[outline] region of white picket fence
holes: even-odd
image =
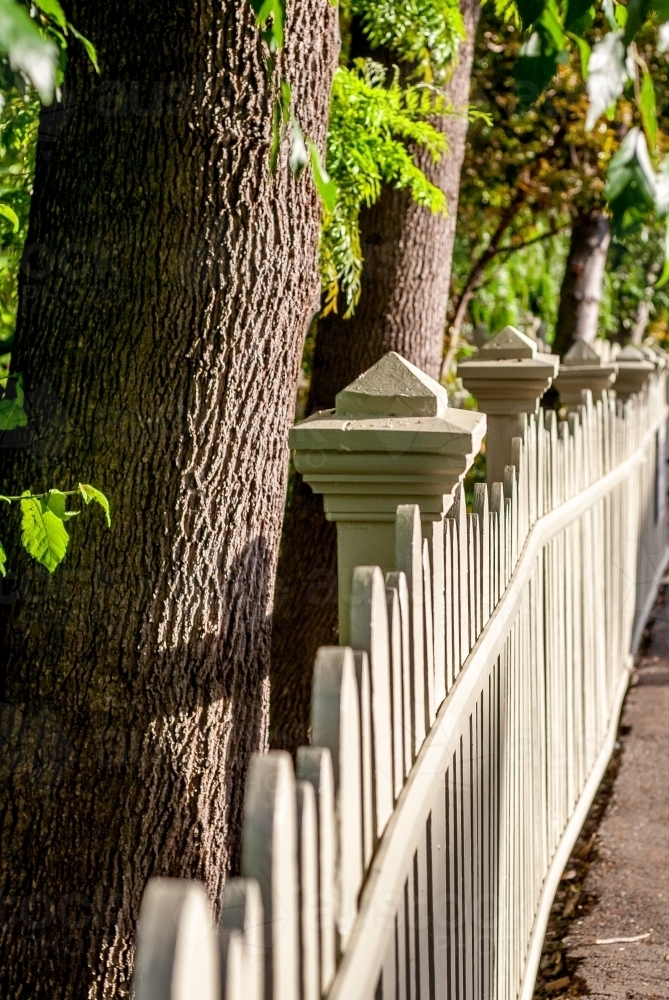
[[[501,483],[475,485],[472,513],[467,513],[462,482],[454,487],[452,506],[426,530],[418,504],[398,504],[394,521],[395,567],[359,566],[354,570],[350,598],[350,646],[322,648],[314,665],[311,746],[300,748],[295,774],[290,756],[280,751],[255,756],[249,773],[243,839],[243,877],[227,884],[218,929],[203,887],[197,883],[155,878],[148,884],[139,921],[135,984],[137,1000],[433,1000],[527,1000],[531,997],[548,914],[560,876],[609,759],[637,642],[666,564],[665,470],[666,376],[660,368],[624,405],[606,390],[596,401],[585,391],[582,404],[561,423],[553,411],[528,414]]]

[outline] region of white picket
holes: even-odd
[[[320,1000],[319,928],[319,899],[318,888],[319,878],[317,809],[314,789],[310,781],[298,781],[296,789],[297,813],[298,876],[299,882],[300,1000]]]
[[[238,971],[236,965],[239,951],[244,1000],[260,1000],[264,992],[264,963],[265,957],[264,920],[260,887],[255,879],[232,878],[226,881],[219,925],[219,940],[221,948],[221,969],[224,985],[223,994],[224,1000],[229,1000],[241,994],[232,992],[237,989]],[[232,965],[228,973],[228,960],[231,956]],[[233,936],[236,943],[231,946]]]
[[[423,592],[423,563],[420,512],[417,505],[398,505],[396,517],[396,533],[395,556],[397,570],[405,574],[408,588],[409,602],[410,665],[412,692],[412,758],[417,755],[425,738],[426,730],[426,697],[424,667],[424,615]]]
[[[257,879],[261,891],[264,915],[265,949],[264,993],[266,1000],[294,1000],[299,991],[299,933],[295,779],[290,755],[283,751],[273,751],[265,755],[255,753],[251,759],[247,783],[242,846],[242,873],[244,877]]]
[[[372,725],[372,756],[374,799],[374,843],[380,838],[393,810],[393,795],[391,695],[391,670],[388,620],[384,577],[378,567],[357,567],[353,574],[350,633],[353,648],[367,652],[370,662]]]
[[[402,644],[402,628],[398,588],[388,585],[388,574],[386,580],[386,597],[388,620],[388,628],[391,664],[391,703],[392,735],[393,794],[395,802],[401,793],[405,778],[403,736],[404,732],[403,715],[403,679]]]
[[[337,843],[335,820],[335,800],[334,779],[331,754],[329,748],[312,746],[298,748],[296,772],[298,780],[311,782],[315,795],[318,837],[318,880],[320,941],[319,946],[320,970],[320,994],[327,993],[335,973],[336,949],[335,924],[336,902],[335,892]]]
[[[335,790],[338,849],[337,884],[337,926],[340,950],[344,951],[348,943],[357,911],[357,901],[363,874],[360,708],[353,651],[347,647],[322,647],[317,654],[314,672],[312,703],[312,741],[315,746],[326,747],[331,753]]]
[[[136,1000],[219,1000],[221,995],[219,951],[208,899],[203,886],[196,882],[162,878],[150,879],[144,894],[138,923],[134,986]]]

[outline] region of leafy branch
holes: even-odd
[[[22,511],[21,542],[29,555],[53,573],[65,556],[69,541],[69,535],[65,527],[66,522],[81,513],[81,509],[68,509],[68,498],[76,496],[82,499],[85,507],[94,502],[103,509],[108,527],[112,526],[109,500],[100,490],[88,484],[79,483],[77,489],[66,491],[53,489],[40,493],[35,493],[28,490],[19,495],[0,495],[0,501],[9,505],[19,503]],[[11,375],[0,380],[4,395],[0,402],[0,430],[6,431],[26,426],[29,421],[23,407],[24,396],[21,378],[17,375]],[[6,575],[6,551],[0,542],[0,575]],[[13,387],[14,396],[7,395],[9,386]]]

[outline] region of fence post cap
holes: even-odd
[[[377,363],[337,394],[335,414],[338,418],[391,417],[441,417],[449,405],[445,388],[395,352],[389,352]]]
[[[290,444],[295,451],[295,466],[315,492],[324,494],[326,517],[337,522],[393,522],[398,504],[418,503],[424,520],[440,520],[451,501],[450,492],[471,465],[486,432],[485,414],[449,407],[445,388],[392,351],[337,395],[335,410],[321,411],[291,429]]]
[[[480,410],[491,416],[534,412],[539,400],[549,387],[558,372],[560,360],[558,356],[539,353],[535,341],[509,325],[482,347],[477,356],[458,365],[457,372],[464,385],[478,400]]]
[[[532,359],[536,357],[538,350],[536,342],[513,326],[508,325],[480,348],[479,354],[480,360],[511,360]]]
[[[583,340],[577,340],[562,358],[561,367],[602,367],[603,360],[600,356],[588,343]]]
[[[555,388],[559,392],[561,402],[567,409],[574,410],[581,404],[581,390],[590,390],[594,398],[598,398],[602,391],[612,386],[618,373],[618,366],[614,363],[605,363],[602,358],[590,345],[583,341],[577,341],[564,356],[555,383]]]

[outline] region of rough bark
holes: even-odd
[[[2,756],[0,814],[0,995],[50,1000],[129,997],[134,931],[142,890],[153,874],[205,878],[215,904],[228,870],[236,868],[247,758],[266,743],[270,617],[286,484],[287,444],[304,336],[318,297],[317,251],[319,207],[310,179],[292,180],[283,155],[276,176],[268,175],[272,94],[247,0],[71,1],[65,13],[100,48],[101,80],[74,48],[66,104],[44,114],[13,361],[25,380],[32,421],[23,437],[3,441],[1,482],[10,490],[94,482],[111,496],[112,531],[91,510],[72,524],[71,552],[52,578],[14,548],[9,558],[16,577],[3,592],[3,659],[0,680]],[[336,13],[326,0],[296,0],[289,6],[284,67],[303,127],[323,147],[336,50]]]
[[[592,344],[597,335],[599,311],[606,260],[610,239],[610,227],[608,217],[599,211],[580,212],[574,219],[566,268],[561,290],[553,352],[563,356],[578,339]]]
[[[448,138],[450,152],[436,165],[422,152],[417,159],[429,178],[446,192],[449,217],[435,215],[414,203],[406,192],[385,189],[377,204],[361,214],[361,233],[364,261],[360,301],[351,320],[335,314],[319,320],[307,413],[333,406],[336,393],[390,350],[396,351],[436,379],[440,373],[460,178],[468,122],[463,113],[444,119],[442,126]],[[307,739],[313,661],[318,646],[337,642],[336,526],[325,522],[321,496],[315,496],[297,476],[283,531],[272,639],[270,743],[293,750]],[[476,29],[480,10],[478,0],[463,0],[461,6],[468,36],[460,47],[459,60],[447,89],[452,104],[462,112],[467,103]]]

